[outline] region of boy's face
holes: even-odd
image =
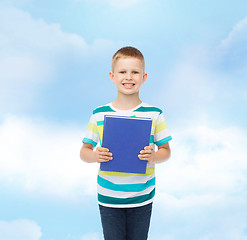
[[[130,95],[139,93],[139,90],[142,84],[146,81],[147,75],[144,71],[144,67],[142,62],[140,59],[132,57],[121,57],[115,62],[113,72],[110,72],[109,76],[110,76],[111,81],[115,84],[118,90],[118,93],[126,95]]]

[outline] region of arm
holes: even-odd
[[[80,158],[84,161],[90,163],[96,162],[100,163],[103,162],[107,162],[110,160],[112,160],[112,155],[107,148],[99,147],[96,148],[96,151],[93,151],[94,148],[92,144],[88,143],[83,143],[83,145],[80,151]]]
[[[158,146],[158,150],[155,152],[152,146],[147,146],[142,150],[138,156],[141,160],[147,160],[149,164],[156,163],[160,163],[165,161],[169,159],[171,153],[168,141],[167,143],[166,143],[162,145]]]

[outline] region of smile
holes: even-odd
[[[135,85],[135,83],[123,83],[122,86],[123,84],[124,88],[129,89],[133,88]]]
[[[134,86],[136,84],[134,83],[124,83],[121,85],[129,87],[130,86]]]

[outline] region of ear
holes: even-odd
[[[144,73],[142,83],[144,83],[146,81],[147,77],[147,73]]]
[[[112,82],[114,82],[114,73],[113,72],[109,72],[109,77]]]

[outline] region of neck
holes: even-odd
[[[112,103],[114,107],[115,107],[122,110],[128,110],[133,108],[137,106],[142,102],[139,97],[139,92],[138,94],[128,95],[127,96],[125,95],[118,94],[118,96],[116,100]]]

